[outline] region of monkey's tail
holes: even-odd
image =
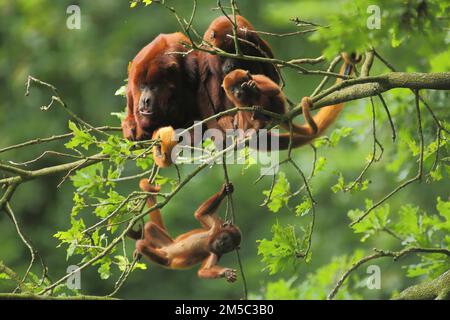
[[[304,97],[301,104],[305,120],[307,124],[301,125],[292,124],[292,130],[293,134],[291,139],[290,137],[290,133],[284,133],[277,135],[279,138],[279,149],[281,150],[289,148],[290,139],[292,148],[299,147],[307,144],[324,133],[325,130],[332,125],[340,113],[344,105],[344,103],[323,107],[319,111],[313,118],[309,110],[312,105],[310,98]],[[349,75],[353,72],[355,63],[359,62],[360,58],[359,56],[354,54],[350,55],[343,53],[342,55],[344,62],[340,70],[340,75]],[[285,124],[283,127],[289,131],[289,126]],[[336,81],[337,84],[343,80],[339,78]],[[268,143],[268,151],[270,151],[270,143]]]
[[[318,130],[316,136],[322,135],[325,130],[335,121],[342,110],[344,106],[344,103],[340,103],[338,104],[324,107],[320,109],[314,118]],[[342,54],[344,62],[340,70],[340,75],[351,75],[354,70],[355,63],[359,62],[359,58],[356,56],[349,56],[346,54]],[[336,83],[342,82],[342,78],[337,78]]]
[[[155,186],[150,184],[148,180],[148,179],[140,179],[139,186],[143,191],[147,192],[156,193],[160,192],[160,186]],[[165,230],[165,227],[162,218],[160,210],[158,208],[153,210],[149,213],[150,220]],[[155,195],[150,195],[147,197],[146,204],[148,208],[150,208],[157,204],[156,197]]]

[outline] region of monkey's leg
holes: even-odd
[[[231,184],[229,185],[224,185],[221,190],[216,193],[208,199],[203,203],[199,207],[194,214],[195,218],[206,228],[211,228],[221,224],[221,220],[215,213],[220,206],[223,200],[227,194],[233,192],[233,188]]]
[[[144,231],[144,237],[153,247],[158,248],[164,247],[169,245],[173,243],[173,240],[167,232],[167,231],[156,224],[152,222],[148,222],[145,224]]]
[[[147,243],[143,240],[139,240],[136,244],[136,250],[141,254],[145,256],[149,259],[159,264],[164,266],[168,266],[170,265],[170,261],[163,252],[162,252],[156,248],[152,247],[149,243]]]

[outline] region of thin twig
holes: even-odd
[[[88,128],[94,131],[103,135],[110,136],[110,134],[100,130],[98,130],[93,126],[82,119],[69,109],[67,105],[61,97],[56,87],[51,84],[45,82],[29,75],[26,85],[26,96],[28,96],[30,87],[32,82],[34,82],[47,87],[53,91],[54,95],[49,105],[41,107],[41,110],[46,111],[49,109],[53,102],[58,102],[64,109],[69,115],[71,117],[79,123],[83,124]]]
[[[33,246],[24,234],[20,226],[10,205],[7,201],[5,208],[8,216],[12,221],[21,240],[28,249],[30,253],[31,259],[28,267],[20,283],[25,283],[30,272],[33,266],[37,256],[40,261],[43,271],[41,283],[47,276],[48,269],[42,257],[39,253]],[[14,291],[15,292],[20,288],[20,284]]]
[[[419,157],[418,172],[416,176],[406,181],[397,187],[387,195],[369,208],[363,214],[350,224],[350,227],[362,221],[368,214],[398,192],[400,190],[404,188],[410,184],[416,181],[420,181],[422,179],[423,169],[424,144],[424,139],[422,129],[421,115],[419,103],[419,95],[418,91],[415,91],[416,101],[417,122],[419,139],[420,139],[420,152]]]
[[[353,189],[357,184],[361,184],[363,176],[374,162],[380,160],[380,158],[377,159],[376,154],[377,149],[376,122],[376,113],[374,104],[373,99],[371,96],[370,98],[372,113],[372,130],[373,142],[372,153],[371,158],[357,178],[356,178],[350,186],[344,188],[344,191],[348,192],[349,191]]]
[[[242,263],[239,252],[239,249],[235,249],[238,263],[240,270],[243,283],[243,299],[246,300],[248,299],[248,294],[247,283]],[[232,223],[232,224],[236,224],[236,220],[233,201],[232,194],[228,194],[227,199],[227,203],[230,204],[226,207],[231,211]],[[226,154],[224,153],[222,158],[224,175],[225,180],[227,184],[230,184],[230,180],[227,168],[226,159]],[[227,211],[227,216],[228,214],[228,209]]]
[[[70,133],[63,134],[59,135],[55,135],[47,138],[39,138],[28,141],[18,144],[6,147],[0,149],[0,153],[32,145],[50,142],[54,141],[68,138],[73,137],[74,133],[72,132]],[[95,131],[119,131],[123,130],[119,127],[103,126],[99,127],[95,127]],[[94,131],[94,129],[87,128],[85,131],[88,132]]]
[[[396,138],[396,131],[391,115],[388,107],[382,95],[380,93],[378,96],[381,102],[388,118],[390,124],[392,135],[392,141],[395,142]]]

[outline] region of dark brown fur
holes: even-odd
[[[189,43],[188,38],[179,32],[171,34],[161,34],[141,50],[132,61],[129,69],[127,99],[127,115],[122,124],[124,138],[132,140],[141,140],[150,139],[155,130],[164,126],[171,126],[175,128],[185,127],[191,125],[195,119],[199,118],[197,110],[195,93],[198,83],[195,58],[190,55],[184,57],[178,54],[167,54],[171,52],[187,52],[181,42]]]

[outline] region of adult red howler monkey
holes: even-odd
[[[186,57],[172,52],[187,52],[182,42],[189,43],[189,39],[181,33],[174,33],[170,34],[160,34],[150,43],[140,50],[130,64],[128,75],[127,104],[127,115],[122,124],[123,133],[124,137],[130,140],[143,140],[152,138],[153,131],[163,126],[186,127],[192,124],[194,120],[199,118],[197,110],[195,93],[198,83],[195,57],[189,53]]]
[[[141,237],[142,231],[133,231],[129,233],[130,237],[136,240],[136,251],[159,265],[172,269],[184,269],[189,268],[201,262],[201,266],[198,272],[200,278],[209,279],[224,278],[229,282],[234,282],[236,278],[236,270],[217,265],[218,261],[222,255],[235,249],[239,246],[241,239],[241,234],[238,228],[221,220],[216,212],[225,196],[233,192],[233,185],[225,184],[220,190],[201,205],[195,213],[195,217],[201,224],[202,228],[192,230],[172,239],[165,228],[159,210],[153,210],[150,214],[150,221],[145,224],[142,240]],[[150,185],[147,179],[141,179],[140,188],[147,192],[159,192],[159,188]],[[150,207],[156,204],[155,196],[149,196],[146,204]]]
[[[286,111],[286,99],[279,86],[266,76],[257,74],[253,76],[249,71],[239,69],[231,72],[224,78],[223,87],[229,99],[238,107],[247,107],[256,106],[275,113],[284,114]],[[302,109],[306,124],[300,125],[292,124],[292,147],[295,148],[309,143],[314,139],[321,135],[333,122],[338,116],[344,105],[343,103],[338,104],[321,108],[317,114],[313,117],[310,112],[313,103],[309,97],[304,97],[301,102]],[[257,130],[265,127],[269,119],[258,112],[240,111],[236,114],[235,124],[239,129],[246,130],[252,129]],[[346,75],[351,74],[354,65],[360,58],[356,55],[348,56],[347,54],[342,54],[344,61],[339,74]],[[279,135],[279,149],[285,149],[289,148],[290,133],[284,133]],[[285,130],[290,130],[288,123],[282,123],[281,125]],[[338,77],[337,82],[342,81]]]
[[[269,63],[243,60],[223,57],[206,52],[200,51],[197,55],[199,76],[200,84],[198,90],[198,98],[199,108],[202,119],[204,119],[227,109],[234,107],[232,102],[228,99],[221,85],[226,74],[236,69],[242,69],[250,71],[253,74],[262,74],[272,79],[275,83],[279,83],[280,79],[277,68],[273,65]],[[268,44],[255,33],[253,26],[243,17],[237,14],[236,19],[236,33],[239,40],[239,47],[242,54],[246,55],[273,58],[273,54],[271,49]],[[203,40],[207,43],[228,53],[236,53],[235,44],[233,37],[233,17],[222,16],[215,19],[210,25],[204,35]],[[216,120],[211,120],[208,124],[208,128],[232,129],[232,122],[233,116],[224,116]],[[208,49],[207,44],[204,48]]]

